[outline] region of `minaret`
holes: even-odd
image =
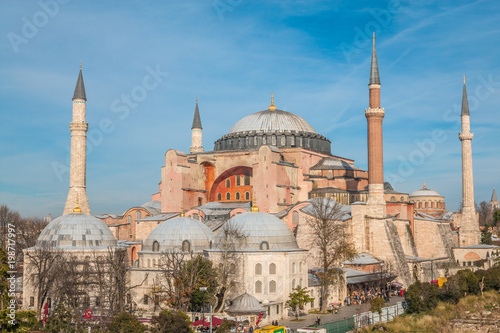
[[[202,126],[199,111],[198,104],[198,100],[196,97],[196,104],[195,111],[193,119],[192,128],[192,144],[190,148],[190,153],[193,154],[199,153],[204,151],[204,149],[202,145]]]
[[[375,33],[373,33],[373,44],[370,75],[369,82],[369,108],[365,110],[365,115],[367,119],[368,135],[368,154],[369,194],[367,202],[367,214],[372,217],[385,217],[386,213],[386,203],[384,199],[383,153],[383,138],[382,123],[385,113],[384,109],[380,107],[380,89],[381,85],[379,75],[375,45]]]
[[[497,197],[496,191],[494,187],[493,189],[492,196],[490,201],[490,205],[492,212],[499,209],[499,205],[500,203]]]
[[[72,213],[75,206],[79,205],[83,214],[90,214],[90,210],[86,190],[86,133],[88,129],[88,125],[85,120],[86,116],[86,97],[84,84],[82,74],[81,63],[80,70],[73,98],[73,109],[72,122],[70,123],[71,139],[70,181],[70,187],[66,203],[63,214],[68,214]]]
[[[471,149],[471,141],[473,138],[473,133],[470,132],[470,117],[467,96],[465,81],[465,75],[464,78],[461,118],[461,133],[459,133],[459,138],[462,143],[462,198],[463,204],[462,215],[459,232],[460,246],[476,245],[480,243],[480,234],[478,217],[475,208],[473,181],[472,154]]]

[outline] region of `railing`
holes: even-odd
[[[375,313],[371,312],[366,312],[359,314],[353,315],[354,323],[355,327],[358,328],[382,322],[385,322],[393,320],[396,317],[403,314],[408,306],[406,301],[396,303],[398,304],[391,306],[382,308],[382,313],[380,314],[376,312]]]
[[[318,327],[326,329],[327,333],[345,333],[354,330],[355,328],[354,318],[347,318],[347,319],[326,323]]]

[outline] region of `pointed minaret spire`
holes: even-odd
[[[86,100],[86,95],[85,90],[82,73],[82,66],[80,62],[80,70],[75,89],[74,93],[73,100],[78,99]]]
[[[498,200],[496,192],[495,187],[493,189],[492,196],[490,202],[494,202],[499,203],[499,200]]]
[[[463,85],[463,89],[462,104],[461,116],[467,115],[468,116],[470,115],[469,110],[467,95],[465,79],[465,75],[464,74],[463,80],[464,84]]]
[[[192,126],[192,144],[190,148],[190,153],[192,154],[199,153],[204,151],[204,149],[202,145],[202,127],[200,115],[198,105],[198,100],[196,97],[196,103]]]
[[[372,52],[371,67],[370,74],[369,85],[373,84],[377,84],[380,85],[380,79],[379,75],[377,58],[375,44],[375,31],[373,34],[373,43]]]
[[[70,185],[67,199],[63,214],[69,214],[75,211],[76,208],[85,214],[90,214],[90,210],[86,190],[86,133],[88,129],[88,125],[86,122],[86,98],[81,65],[73,98],[73,105],[72,122],[70,123],[71,139],[70,168]],[[76,200],[77,207],[74,206]]]
[[[271,104],[268,108],[268,110],[276,110],[276,106],[274,104],[274,98],[273,93],[272,91]]]

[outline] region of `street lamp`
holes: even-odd
[[[205,322],[204,317],[204,306],[205,294],[207,291],[207,287],[200,287],[199,290],[203,292],[202,305],[202,315],[203,323]]]

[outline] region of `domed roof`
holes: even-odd
[[[317,134],[317,133],[308,122],[301,117],[292,113],[286,111],[275,109],[277,110],[266,110],[254,113],[243,118],[234,125],[229,132],[229,134],[233,134],[243,132],[272,133],[287,132],[312,133]]]
[[[418,197],[431,196],[442,197],[437,192],[427,188],[426,187],[425,182],[423,188],[415,191],[411,194],[410,193],[410,197]]]
[[[91,215],[80,213],[71,213],[59,217],[51,221],[44,229],[39,236],[36,242],[36,247],[69,248],[105,248],[117,245],[117,241],[107,225],[95,217]]]
[[[172,219],[164,221],[153,230],[144,241],[143,244],[142,251],[153,251],[153,243],[156,241],[159,245],[158,252],[165,252],[182,251],[184,242],[188,240],[189,246],[189,251],[197,252],[210,248],[210,244],[214,239],[214,234],[206,225],[199,221],[185,217],[177,217]]]
[[[225,308],[225,312],[232,314],[237,314],[235,315],[241,314],[246,315],[256,313],[265,312],[266,310],[259,302],[255,297],[245,292],[244,294],[239,296],[234,299],[229,307]]]
[[[284,222],[272,215],[261,212],[252,212],[235,215],[221,228],[227,228],[230,230],[237,230],[246,236],[244,242],[239,242],[241,250],[279,250],[300,249],[292,232]],[[216,237],[215,244],[216,248],[220,249],[224,247],[224,234],[223,230],[219,230]]]

